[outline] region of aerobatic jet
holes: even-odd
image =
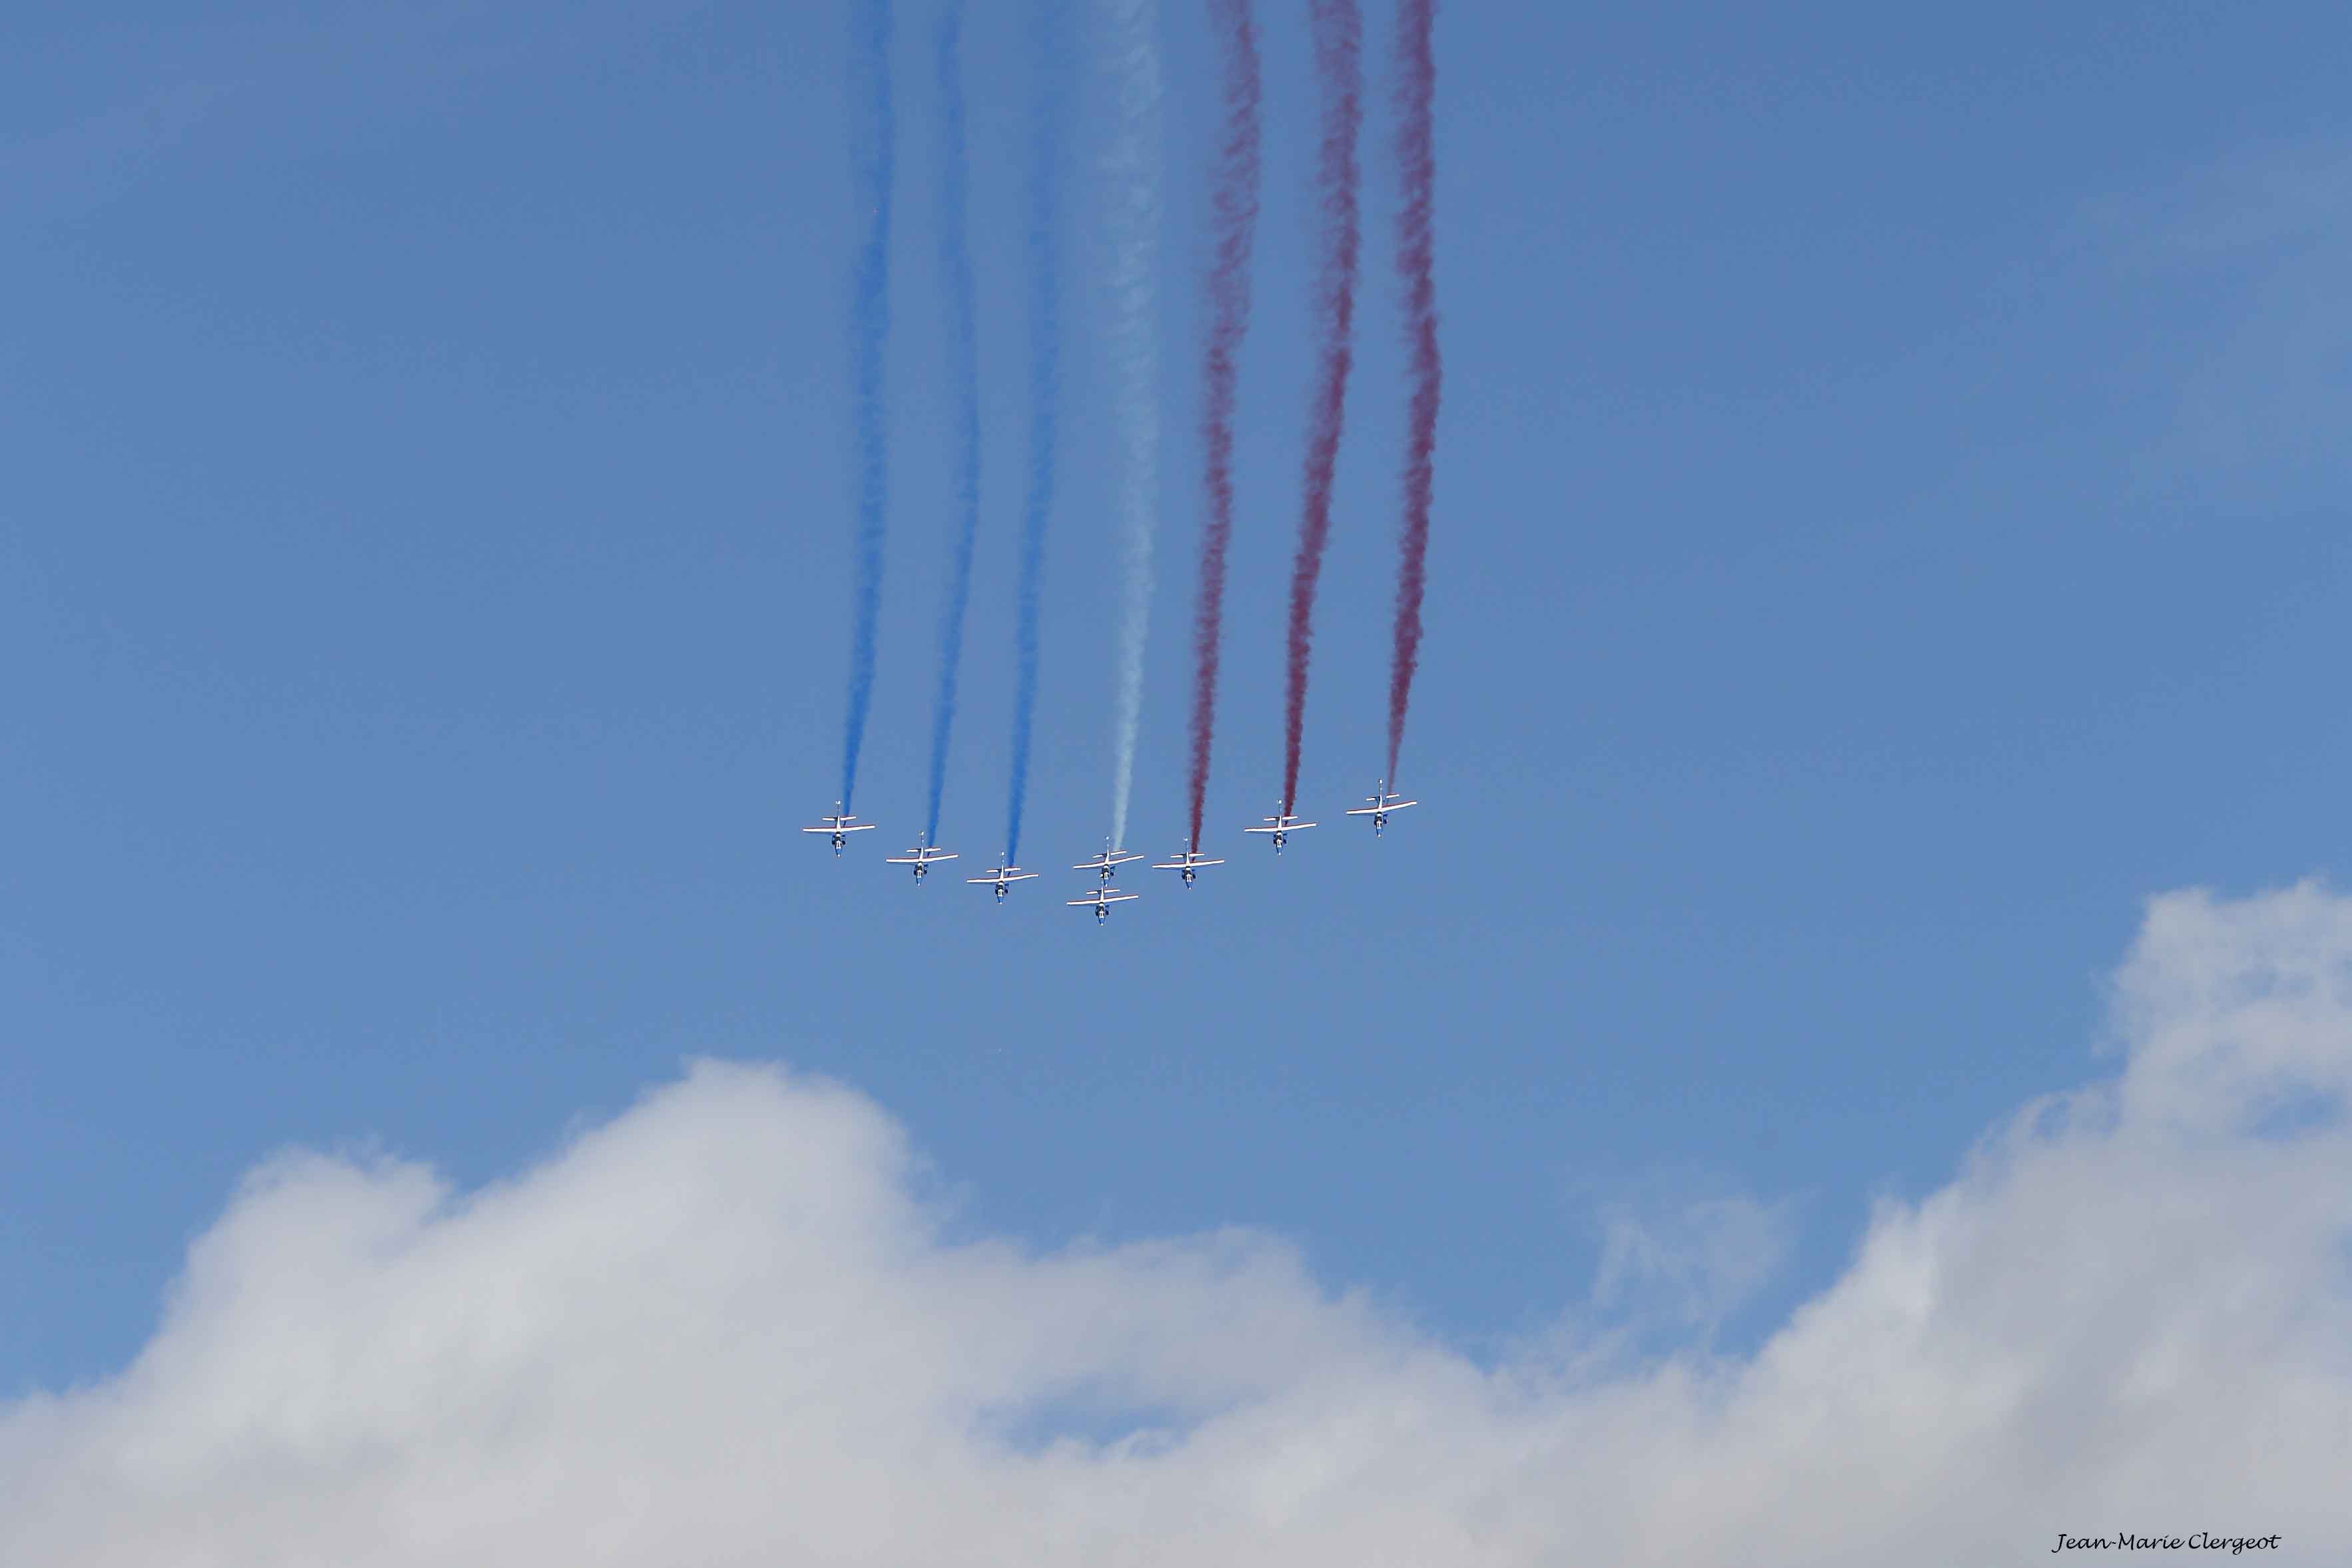
[[[1207,858],[1196,849],[1189,848],[1168,862],[1155,863],[1152,868],[1175,869],[1181,873],[1183,884],[1188,888],[1193,885],[1199,868],[1225,863],[1222,858]]]
[[[1087,897],[1066,901],[1069,907],[1091,907],[1095,911],[1098,925],[1107,922],[1108,907],[1115,903],[1138,900],[1140,894],[1118,889],[1105,883]]]
[[[838,858],[845,842],[846,834],[872,829],[877,825],[859,822],[854,816],[845,814],[839,809],[844,803],[836,802],[836,813],[823,817],[819,825],[802,828],[803,833],[828,834],[835,855]]]
[[[887,863],[912,866],[915,880],[919,885],[932,864],[957,858],[955,854],[933,846],[928,846],[919,839],[918,845],[900,856],[886,858]]]
[[[1367,806],[1348,810],[1346,816],[1370,816],[1376,837],[1381,835],[1391,812],[1417,805],[1418,801],[1406,799],[1385,791],[1387,780],[1379,781],[1377,792],[1367,798]]]
[[[1108,883],[1114,878],[1117,867],[1145,858],[1142,855],[1109,847],[1107,839],[1105,851],[1074,866],[1076,869],[1097,871],[1101,880]]]
[[[1290,832],[1314,827],[1317,824],[1286,813],[1262,819],[1265,826],[1244,828],[1244,833],[1271,835],[1273,847],[1277,855],[1281,854]]]
[[[1026,879],[1034,879],[1041,874],[1024,871],[1011,863],[1008,856],[1004,864],[993,868],[982,876],[967,879],[968,884],[982,885],[993,885],[995,900],[1001,903],[1005,898],[1010,882]]]

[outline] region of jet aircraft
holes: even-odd
[[[1347,816],[1370,816],[1376,837],[1381,837],[1390,813],[1419,804],[1385,791],[1387,780],[1379,781],[1376,793],[1366,798],[1369,804],[1363,807],[1349,809]]]
[[[1107,839],[1105,851],[1083,862],[1076,864],[1072,868],[1097,871],[1101,880],[1108,883],[1114,878],[1117,867],[1146,858],[1142,855],[1109,847]]]
[[[844,803],[836,802],[836,813],[823,817],[819,825],[802,828],[803,833],[828,834],[835,858],[839,857],[845,842],[845,836],[853,832],[872,830],[877,825],[870,823],[859,823],[854,816],[844,814],[840,808]]]
[[[913,875],[918,884],[922,880],[930,866],[938,862],[957,858],[955,854],[933,846],[928,846],[919,839],[918,845],[900,856],[886,858],[887,863],[907,865],[913,867]]]
[[[1280,815],[1262,819],[1265,826],[1244,828],[1244,833],[1271,835],[1273,847],[1277,855],[1281,854],[1290,832],[1317,826],[1315,822],[1304,820],[1285,811]]]
[[[1140,894],[1118,889],[1105,883],[1085,898],[1066,900],[1068,907],[1092,907],[1099,926],[1107,921],[1108,908],[1111,904],[1137,900]]]
[[[991,869],[986,875],[967,879],[968,884],[982,885],[993,885],[995,900],[1001,903],[1005,897],[1009,884],[1014,881],[1035,879],[1041,874],[1024,871],[1011,863],[1008,856],[1004,864]]]
[[[1177,869],[1181,873],[1183,884],[1188,888],[1194,884],[1198,868],[1225,863],[1222,858],[1207,858],[1196,849],[1189,847],[1169,862],[1155,863],[1152,868]]]

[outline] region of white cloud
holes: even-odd
[[[1597,1309],[1649,1318],[1661,1326],[1712,1333],[1778,1272],[1793,1248],[1796,1234],[1794,1207],[1787,1202],[1766,1203],[1744,1194],[1642,1204],[1617,1199],[1599,1210],[1601,1247],[1591,1298]]]
[[[1582,1356],[1574,1336],[1487,1368],[1309,1279],[1290,1247],[1243,1231],[1041,1256],[999,1242],[954,1243],[912,1186],[911,1152],[891,1121],[853,1092],[761,1068],[709,1063],[511,1184],[461,1195],[416,1165],[292,1156],[257,1172],[192,1254],[157,1335],[131,1368],[101,1385],[0,1406],[0,1563],[50,1565],[950,1563],[1986,1564],[2048,1552],[2059,1532],[2282,1535],[2273,1562],[2345,1562],[2352,1546],[2341,1481],[2352,1469],[2352,1134],[2327,1110],[2352,1083],[2352,902],[2308,886],[2234,903],[2191,893],[2158,900],[2116,984],[2118,1079],[2024,1109],[1924,1203],[1882,1205],[1847,1273],[1745,1359],[1693,1351],[1633,1366]],[[1769,1266],[1769,1215],[1695,1216],[1702,1284]],[[1630,1279],[1661,1257],[1629,1240],[1617,1268]]]
[[[2352,147],[2340,139],[2319,139],[2237,154],[2141,194],[2099,204],[2087,213],[2083,237],[2114,266],[2116,290],[2139,305],[2136,319],[2144,341],[2118,353],[2111,372],[2126,384],[2146,380],[2170,389],[2168,428],[2142,458],[2143,479],[2159,490],[2223,504],[2268,508],[2334,505],[2352,470],[2338,433],[2352,407],[2352,306],[2339,282],[2352,260]]]

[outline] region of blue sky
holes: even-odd
[[[1426,802],[1378,844],[1330,819],[1371,784],[1386,680],[1402,361],[1390,271],[1384,5],[1368,26],[1367,293],[1321,612],[1302,803],[1327,822],[1277,864],[1236,831],[1272,798],[1279,770],[1281,596],[1297,507],[1313,96],[1297,17],[1266,16],[1267,155],[1211,847],[1233,858],[1192,892],[1148,896],[1097,932],[1060,868],[1107,827],[1115,595],[1099,301],[1099,171],[1073,145],[1065,485],[1053,522],[1028,857],[1057,870],[999,908],[959,881],[911,889],[878,857],[910,837],[922,806],[936,603],[948,536],[927,59],[933,7],[900,5],[892,508],[877,688],[858,807],[885,825],[838,863],[792,829],[827,807],[838,758],[849,579],[847,26],[835,5],[60,7],[16,19],[0,68],[0,1392],[63,1387],[125,1363],[152,1331],[189,1240],[222,1214],[242,1173],[289,1145],[423,1160],[467,1187],[511,1175],[708,1055],[782,1061],[854,1087],[902,1123],[962,1225],[1041,1246],[1262,1226],[1447,1341],[1500,1343],[1594,1300],[1614,1214],[1673,1219],[1707,1203],[1785,1216],[1785,1251],[1717,1331],[1738,1345],[1843,1268],[1880,1196],[1948,1179],[1983,1130],[2033,1097],[2112,1070],[2096,1056],[2106,980],[2155,894],[2189,884],[2233,892],[2336,867],[2351,313],[2334,293],[2352,256],[2340,60],[2347,24],[2333,8],[1657,6],[1615,16],[1459,4],[1442,13],[1437,285],[1447,367],[1423,661],[1404,784]],[[1030,68],[1011,11],[979,7],[969,28],[986,452],[974,606],[941,837],[990,864],[1004,802],[1013,546],[1023,432],[1019,140]],[[1167,49],[1160,569],[1135,804],[1137,847],[1181,837],[1187,607],[1199,514],[1195,326],[1213,106],[1207,40],[1175,6]]]

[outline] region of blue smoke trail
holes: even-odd
[[[937,843],[948,748],[955,710],[961,642],[970,593],[979,509],[981,441],[975,333],[974,282],[966,231],[967,214],[965,107],[961,69],[961,5],[951,5],[940,21],[937,61],[941,106],[940,258],[948,300],[950,379],[956,401],[957,452],[950,574],[941,615],[940,668],[935,700],[925,843]]]
[[[887,494],[887,451],[883,401],[884,353],[888,327],[889,230],[895,173],[895,114],[889,63],[892,20],[891,0],[868,0],[852,9],[852,75],[869,89],[862,104],[853,99],[852,142],[859,199],[868,211],[868,225],[855,271],[852,328],[855,400],[853,414],[856,485],[853,629],[845,721],[840,810],[849,811],[873,686],[884,552]]]
[[[1008,861],[1017,859],[1026,788],[1038,673],[1040,591],[1045,529],[1053,503],[1057,438],[1061,313],[1058,253],[1064,132],[1062,113],[1070,83],[1063,58],[1071,29],[1062,0],[1039,0],[1034,17],[1036,34],[1032,54],[1035,74],[1028,228],[1031,414],[1027,488],[1023,512],[1016,596],[1016,664],[1007,843]]]

